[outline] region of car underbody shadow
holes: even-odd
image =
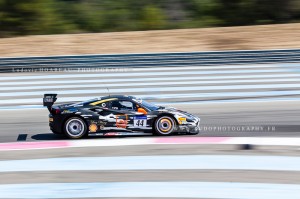
[[[116,135],[118,136],[112,135],[104,135],[106,136],[100,135],[90,135],[84,138],[81,138],[81,140],[90,139],[103,139],[122,138],[129,138],[148,137],[170,137],[168,136],[162,136],[150,135],[144,134],[146,135]],[[73,140],[66,137],[66,136],[62,134],[44,133],[39,133],[41,134],[37,134],[30,137],[32,138],[30,139],[42,141],[67,140]],[[174,136],[186,136],[186,134],[174,134],[176,135],[171,135]]]
[[[42,140],[46,141],[53,140],[62,140],[67,138],[63,135],[56,134],[50,133],[40,133],[42,134],[37,134],[30,137],[34,140]]]

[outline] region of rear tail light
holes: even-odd
[[[52,109],[52,113],[56,115],[61,113],[62,112],[58,109]]]

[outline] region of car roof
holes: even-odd
[[[111,95],[107,96],[101,97],[101,101],[102,100],[113,98],[116,98],[120,100],[128,100],[135,99],[137,98],[133,96],[121,95]]]

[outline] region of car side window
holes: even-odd
[[[111,108],[117,110],[129,110],[136,111],[136,106],[133,102],[129,101],[121,101],[115,100],[117,101],[113,101],[111,105]]]

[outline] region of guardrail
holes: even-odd
[[[93,68],[100,67],[114,67],[112,68],[121,67],[148,67],[169,66],[200,65],[198,66],[209,65],[245,64],[256,63],[271,63],[294,62],[300,62],[300,49],[296,49],[294,50],[271,50],[257,51],[259,50],[251,51],[226,51],[179,53],[167,53],[133,54],[103,55],[91,55],[69,56],[32,57],[8,58],[0,58],[0,72],[12,72],[17,69],[23,68],[24,69],[53,68],[80,68],[89,67]]]

